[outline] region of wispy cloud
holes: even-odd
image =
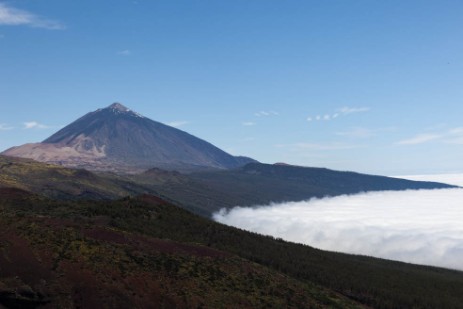
[[[242,125],[245,126],[254,126],[257,124],[254,122],[248,121],[250,122],[243,122]]]
[[[177,128],[185,125],[189,123],[188,121],[174,121],[166,123],[168,125],[172,127],[176,127]]]
[[[24,127],[24,129],[46,129],[50,128],[50,126],[42,124],[36,121],[32,121],[28,122],[25,122],[23,123]]]
[[[321,199],[313,199],[309,201],[269,205],[264,207],[245,208],[237,207],[228,212],[224,211],[214,214],[214,219],[219,222],[255,232],[269,235],[327,250],[332,250],[355,254],[360,254],[415,263],[454,268],[463,270],[463,234],[461,203],[463,199],[463,189],[447,189],[439,190],[391,191],[370,193]]]
[[[334,112],[325,114],[320,114],[312,116],[309,116],[305,119],[309,122],[316,121],[327,121],[334,120],[340,117],[341,116],[349,115],[349,114],[365,112],[369,111],[371,109],[368,107],[345,107],[338,109]]]
[[[463,145],[463,127],[459,127],[451,129],[450,129],[446,135],[445,136],[444,142],[448,144]]]
[[[441,138],[442,136],[438,134],[428,133],[430,134],[419,134],[411,138],[399,141],[398,144],[401,145],[414,145],[426,143],[437,139]]]
[[[324,115],[308,116],[306,120],[309,122],[314,121],[329,121],[336,118],[338,116],[334,117],[334,115],[326,114]]]
[[[9,6],[4,3],[0,3],[0,25],[21,26],[21,25],[33,27],[37,28],[41,28],[53,30],[60,30],[65,29],[65,25],[63,23],[45,18],[24,10],[14,8]]]
[[[13,129],[15,127],[10,126],[6,124],[0,124],[0,131],[4,131]]]
[[[454,128],[449,130],[449,134],[454,135],[463,135],[463,127],[456,127],[458,128]]]
[[[463,145],[463,136],[461,136],[459,137],[450,138],[446,140],[445,139],[445,143],[450,144],[459,145]]]
[[[131,55],[131,51],[126,49],[127,50],[121,50],[117,52],[117,55],[127,56]]]
[[[279,144],[275,145],[275,147],[280,148],[286,148],[296,150],[316,150],[321,151],[340,150],[344,150],[358,148],[362,146],[357,145],[353,145],[349,144],[336,142],[316,143],[312,143],[298,142],[300,143],[288,144]]]
[[[279,113],[275,111],[260,111],[253,114],[257,117],[261,117],[278,116],[279,114]]]
[[[257,140],[253,137],[246,137],[240,140],[242,142],[249,142]]]
[[[370,129],[360,127],[356,127],[346,131],[336,132],[336,135],[351,138],[368,138],[376,135],[374,131]]]
[[[432,133],[424,133],[418,134],[410,138],[402,140],[395,144],[402,145],[415,145],[422,144],[430,142],[435,142],[439,141],[448,144],[452,144],[463,145],[463,127],[456,127],[448,130]]]
[[[385,132],[392,132],[397,130],[397,128],[395,127],[387,127],[371,129],[362,127],[354,127],[345,131],[341,131],[334,133],[338,136],[341,136],[354,139],[363,139],[372,137]]]
[[[350,107],[346,106],[337,110],[337,112],[338,112],[345,115],[355,113],[360,113],[369,111],[371,109],[368,107]]]

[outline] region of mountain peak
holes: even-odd
[[[105,110],[110,111],[117,115],[121,115],[120,114],[124,115],[128,115],[140,118],[145,118],[140,114],[138,113],[133,111],[122,104],[118,102],[116,102],[106,107],[108,108],[100,109],[96,110],[98,111]]]
[[[144,170],[154,167],[170,169],[190,170],[208,168],[237,168],[255,160],[247,158],[235,157],[207,142],[180,130],[168,126],[145,117],[116,102],[106,107],[86,114],[46,139],[41,143],[19,146],[4,153],[12,156],[32,158],[45,162],[54,163],[72,167],[81,167],[98,170],[125,171],[137,171]]]
[[[126,112],[130,111],[130,109],[129,109],[120,103],[116,102],[107,107],[110,109],[117,110],[117,111]]]

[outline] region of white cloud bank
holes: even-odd
[[[442,190],[395,191],[376,192],[345,196],[279,204],[250,208],[237,207],[228,212],[222,211],[213,215],[216,221],[251,231],[282,238],[289,241],[303,243],[320,249],[373,256],[413,263],[438,266],[463,270],[463,189],[444,189]]]

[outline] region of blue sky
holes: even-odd
[[[280,162],[388,175],[463,172],[463,8],[462,1],[298,1],[248,0],[216,1],[196,0],[142,1],[0,0],[0,150],[28,142],[40,142],[60,128],[86,113],[117,101],[152,119],[173,125],[208,141],[233,154],[247,155],[267,163]]]

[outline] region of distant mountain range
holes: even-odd
[[[120,172],[133,172],[140,171],[155,167],[172,170],[225,169],[239,167],[256,160],[244,157],[235,157],[209,143],[185,132],[145,117],[131,110],[119,103],[114,103],[107,107],[87,114],[60,130],[42,142],[27,144],[6,150],[1,154],[17,157],[28,158],[43,162],[59,164],[63,166]]]
[[[74,169],[38,162],[28,159],[8,157],[0,155],[0,188],[16,188],[59,199],[92,199],[101,200],[119,198],[147,193],[160,196],[192,212],[208,217],[222,208],[231,208],[237,205],[244,206],[263,205],[271,202],[298,201],[316,197],[333,196],[371,191],[390,190],[423,189],[450,188],[454,186],[432,182],[413,181],[379,176],[367,175],[350,172],[342,172],[321,168],[313,168],[284,165],[273,165],[257,163],[250,163],[240,168],[225,170],[202,171],[185,174],[154,168],[138,174],[122,175],[111,173],[95,173],[80,169]]]
[[[128,176],[133,182],[147,186],[164,196],[170,197],[178,203],[193,212],[207,216],[223,208],[232,208],[236,206],[244,206],[267,205],[274,202],[298,201],[324,197],[375,191],[433,189],[454,188],[455,186],[435,182],[413,181],[389,177],[363,174],[352,172],[337,171],[324,168],[318,168],[276,164],[250,163],[242,167],[228,170],[205,171],[190,173],[186,175],[170,172],[166,173],[158,170],[151,170],[140,174]]]

